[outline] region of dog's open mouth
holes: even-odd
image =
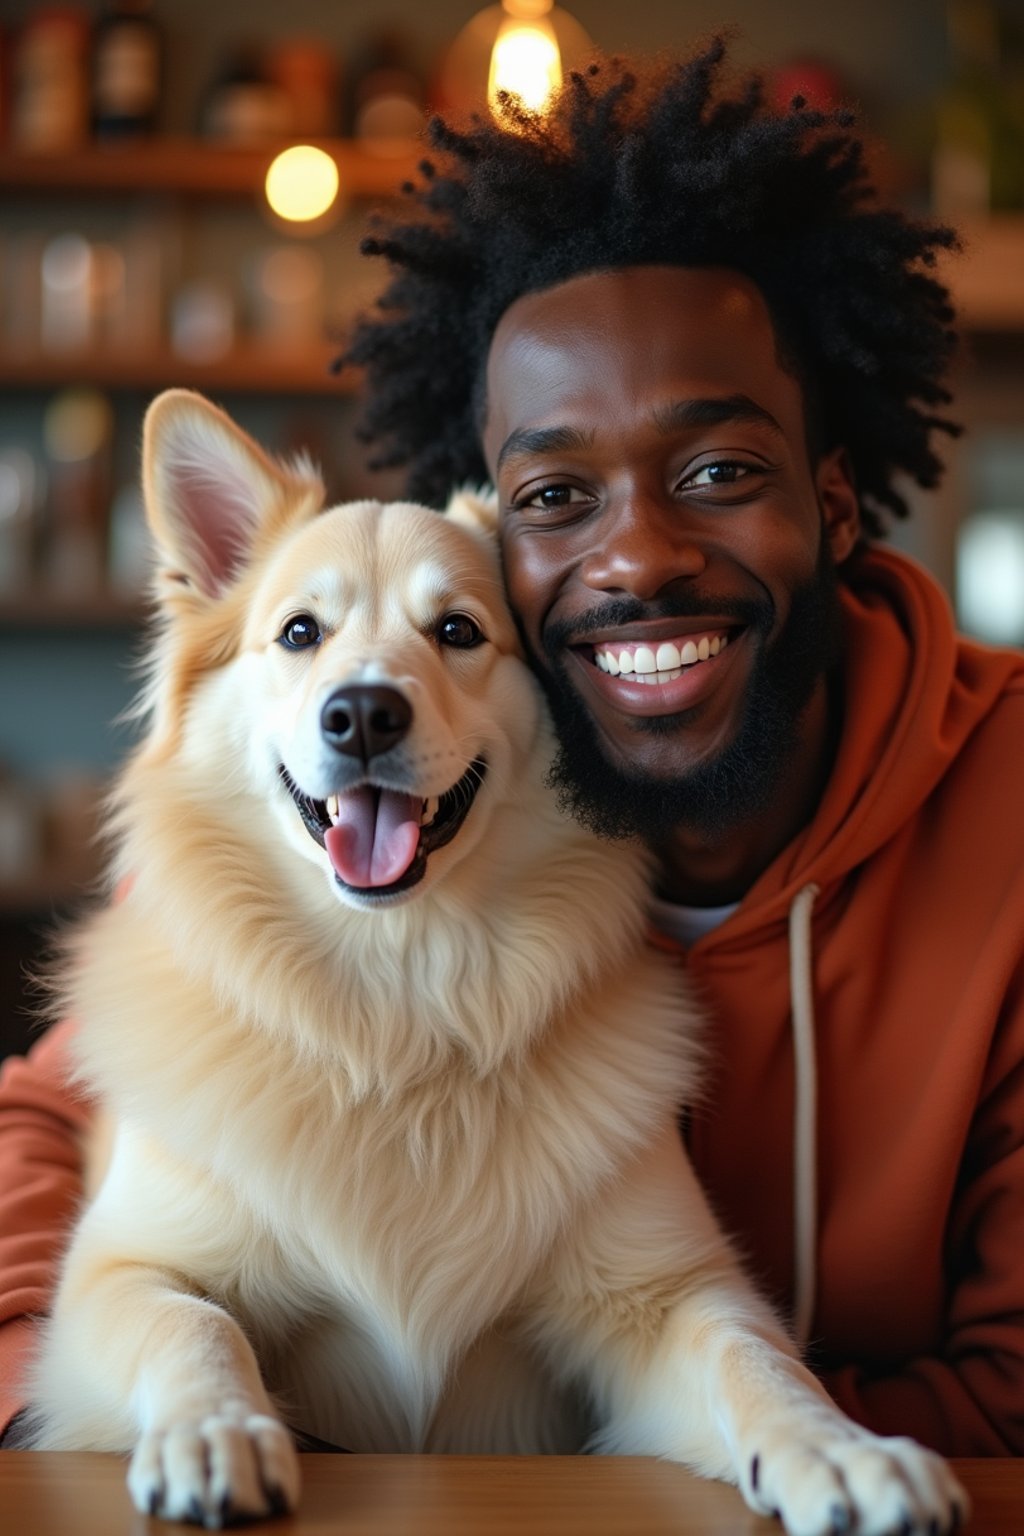
[[[369,898],[392,896],[410,888],[423,878],[430,854],[449,843],[459,832],[487,772],[486,760],[481,756],[472,762],[464,775],[441,796],[427,801],[407,793],[366,784],[320,801],[303,794],[282,764],[278,770],[295,803],[307,831],[328,853],[337,881]]]

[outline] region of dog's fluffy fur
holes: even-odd
[[[33,1386],[39,1446],[132,1452],[129,1485],[140,1509],[213,1523],[295,1504],[299,1468],[288,1427],[358,1451],[652,1452],[739,1483],[754,1508],[779,1511],[795,1533],[826,1532],[847,1513],[866,1532],[951,1519],[962,1495],[939,1461],[905,1442],[880,1442],[845,1420],[798,1361],[779,1324],[752,1291],[701,1198],[678,1136],[677,1111],[695,1090],[695,1018],[673,963],[644,946],[646,867],[641,852],[599,841],[558,812],[543,783],[551,749],[548,724],[504,605],[488,507],[463,496],[445,517],[411,506],[363,502],[322,511],[323,492],[309,466],[275,464],[210,404],[173,391],[152,406],[145,429],[144,488],[157,548],[162,616],[145,703],[150,728],[116,792],[117,877],[129,893],[81,927],[69,945],[62,1004],[76,1016],[79,1071],[115,1126],[108,1166],[76,1230]],[[457,793],[435,811],[457,828],[416,870],[407,864],[409,833],[367,832],[385,872],[324,833],[325,801],[383,784],[382,807]],[[354,689],[386,688],[381,740],[345,749],[325,708]]]

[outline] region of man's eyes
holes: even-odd
[[[577,503],[583,504],[590,498],[579,488],[563,483],[554,483],[526,492],[513,502],[517,510],[530,509],[544,511],[557,511]]]
[[[755,491],[758,481],[769,469],[765,464],[731,458],[707,459],[685,470],[671,488],[671,495],[678,497],[694,493],[697,498],[727,502]],[[586,514],[587,509],[602,503],[600,487],[588,488],[565,481],[552,481],[525,490],[511,499],[511,509],[536,521],[556,525]]]
[[[731,486],[758,473],[756,466],[736,460],[716,460],[704,464],[686,474],[677,486],[679,490],[701,489],[719,486]]]

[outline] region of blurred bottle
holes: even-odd
[[[208,364],[226,356],[235,344],[235,303],[231,292],[226,285],[213,278],[197,278],[182,285],[173,296],[170,313],[170,344],[175,354],[192,363]]]
[[[9,130],[10,106],[10,35],[5,27],[0,27],[0,142],[6,142]]]
[[[110,400],[98,391],[86,387],[60,391],[46,408],[43,427],[49,489],[42,567],[44,586],[67,597],[94,597],[104,589],[106,578],[107,526],[110,495],[114,416]]]
[[[75,148],[87,138],[89,114],[88,68],[89,20],[85,12],[76,6],[46,7],[29,16],[16,36],[12,62],[11,138],[18,148],[29,151],[52,152]]]
[[[38,516],[42,493],[41,469],[31,454],[21,447],[7,446],[0,449],[0,596],[8,598],[21,597],[31,590],[34,581]]]
[[[227,144],[259,144],[285,137],[289,131],[289,100],[281,84],[272,78],[262,49],[250,44],[240,44],[225,57],[205,95],[200,114],[200,128],[203,135]]]
[[[39,350],[41,325],[42,263],[46,240],[42,233],[32,229],[11,235],[5,243],[2,283],[0,287],[0,312],[2,316],[0,339],[14,350],[24,352],[35,352]]]
[[[152,12],[151,0],[109,0],[96,23],[93,35],[91,83],[91,115],[93,132],[99,139],[134,137],[153,133],[158,126],[162,92],[164,44],[162,31]]]
[[[42,813],[42,840],[45,877],[55,900],[65,898],[96,878],[99,855],[100,808],[107,785],[88,769],[68,764],[49,771]]]
[[[299,138],[324,138],[337,134],[340,127],[339,64],[331,50],[318,39],[296,37],[280,39],[273,44],[268,54],[266,68],[269,79],[285,94],[288,110],[288,135]]]
[[[152,572],[152,544],[146,520],[141,489],[135,481],[121,487],[111,504],[108,559],[108,581],[112,592],[125,599],[137,599],[146,591],[148,580]]]
[[[1003,21],[999,8],[988,0],[947,0],[947,26],[950,63],[949,80],[937,104],[935,144],[932,165],[932,200],[934,211],[945,218],[981,217],[993,210],[1016,209],[1024,204],[1024,125],[1012,80],[1021,63],[1004,50]]]
[[[40,343],[45,352],[71,352],[84,350],[94,339],[94,266],[92,246],[81,234],[69,232],[54,236],[47,241],[42,251]]]
[[[371,36],[354,60],[347,101],[346,128],[349,135],[377,153],[407,153],[410,141],[418,137],[424,126],[425,92],[423,81],[411,62],[409,51],[401,34],[392,30],[381,30]]]
[[[790,111],[794,98],[800,97],[809,109],[827,112],[834,111],[848,104],[854,94],[837,65],[830,60],[814,55],[801,53],[788,58],[768,72],[768,89],[770,105],[778,113],[785,114]]]
[[[255,253],[250,267],[250,284],[253,334],[261,343],[275,350],[316,355],[316,350],[324,345],[324,263],[318,250],[290,243]]]
[[[0,762],[0,886],[15,887],[29,882],[38,874],[43,854],[42,801],[34,787],[7,764]]]
[[[165,299],[180,265],[181,227],[174,223],[157,223],[151,218],[140,220],[126,231],[122,244],[124,264],[123,332],[120,338],[126,345],[144,350],[158,345],[164,334]]]

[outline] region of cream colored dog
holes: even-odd
[[[695,1014],[680,995],[678,967],[644,946],[646,867],[642,854],[597,840],[558,812],[543,782],[553,744],[504,602],[487,507],[461,497],[445,517],[414,506],[362,502],[322,511],[323,489],[308,466],[279,466],[200,396],[170,391],[146,418],[143,482],[158,551],[162,617],[145,704],[151,728],[116,792],[117,876],[130,892],[83,926],[70,945],[62,1004],[79,1018],[79,1070],[115,1126],[107,1170],[75,1233],[33,1387],[39,1447],[130,1451],[129,1488],[140,1510],[213,1525],[295,1506],[301,1474],[289,1426],[358,1451],[617,1452],[665,1456],[738,1485],[755,1510],[778,1511],[793,1534],[951,1527],[967,1501],[942,1461],[905,1440],[879,1440],[846,1420],[800,1363],[782,1328],[752,1290],[702,1199],[679,1138],[678,1109],[696,1090]]]

